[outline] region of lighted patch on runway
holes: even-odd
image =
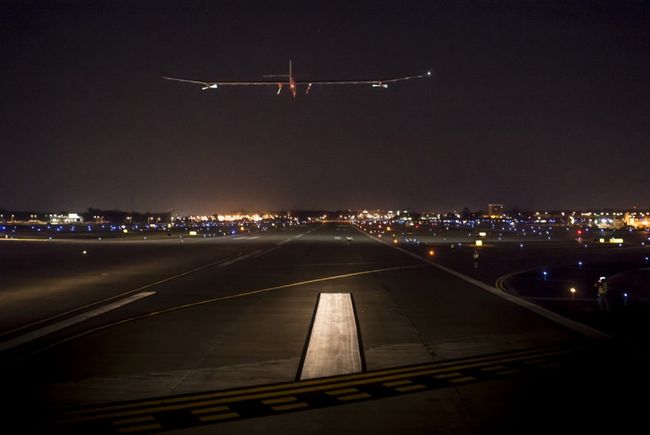
[[[350,293],[321,293],[319,297],[303,361],[297,379],[302,380],[361,372],[363,368],[361,350],[352,297]]]

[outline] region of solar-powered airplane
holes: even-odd
[[[389,84],[432,76],[430,71],[423,74],[384,79],[364,80],[296,80],[293,75],[292,68],[292,63],[290,59],[289,64],[289,71],[288,75],[269,76],[282,78],[282,80],[242,81],[213,81],[193,80],[180,78],[168,77],[162,76],[163,79],[201,85],[203,90],[215,89],[221,86],[277,86],[277,95],[280,94],[284,86],[288,87],[294,98],[296,97],[299,86],[306,86],[305,94],[309,94],[312,86],[329,85],[370,85],[375,88],[387,88]]]

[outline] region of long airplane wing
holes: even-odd
[[[296,81],[295,84],[320,85],[379,85],[422,78],[431,76],[431,71],[423,74],[385,79],[365,80],[315,80],[311,81],[305,80]]]
[[[277,81],[207,81],[193,80],[180,78],[168,77],[164,76],[161,78],[168,80],[183,82],[202,85],[206,89],[211,88],[215,88],[218,86],[259,86],[270,85],[277,86],[279,82]]]

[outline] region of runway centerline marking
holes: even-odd
[[[4,351],[29,342],[53,333],[89,319],[116,309],[139,300],[156,294],[156,292],[141,292],[121,300],[72,317],[35,330],[0,343],[0,352]]]

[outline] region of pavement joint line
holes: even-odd
[[[134,289],[87,304],[34,322],[6,331],[0,332],[0,338],[16,334],[20,331],[32,328],[40,324],[51,322],[59,318],[65,317],[88,309],[92,307],[106,303],[113,300],[122,298],[138,292],[182,277],[194,273],[216,266],[221,267],[222,263],[234,262],[233,260],[239,261],[243,259],[240,255],[233,258],[223,258],[218,260],[160,280],[140,286]],[[278,248],[272,247],[265,250],[259,250],[255,251],[255,256],[258,257]],[[314,231],[313,229],[299,235],[307,234]],[[291,240],[293,237],[286,240]]]
[[[186,409],[203,406],[242,402],[242,401],[266,399],[281,395],[291,395],[316,392],[320,391],[325,393],[335,391],[343,395],[344,388],[391,381],[430,375],[436,378],[447,380],[450,376],[445,373],[450,370],[459,370],[480,368],[480,362],[448,368],[436,369],[430,368],[392,375],[375,377],[348,381],[338,382],[333,385],[304,386],[294,384],[294,388],[257,394],[247,394],[210,400],[203,400],[196,402],[188,402],[176,405],[153,406],[148,408],[140,408],[114,412],[106,414],[98,414],[82,416],[62,421],[66,423],[71,422],[75,423],[80,422],[124,417],[145,414]],[[454,372],[455,379],[448,379],[449,382],[459,382],[466,380],[468,376],[460,378],[456,377],[463,374]],[[510,361],[518,361],[526,357],[510,358]],[[357,388],[351,388],[349,392],[357,392]],[[337,387],[341,390],[331,390]],[[557,354],[566,352],[554,352]]]
[[[192,394],[168,398],[142,400],[119,404],[95,406],[65,412],[64,415],[71,417],[79,415],[107,413],[135,407],[156,406],[178,403],[193,403],[198,400],[217,398],[227,398],[258,393],[275,392],[282,395],[289,388],[317,386],[325,385],[327,388],[331,388],[331,384],[360,379],[373,379],[377,377],[404,373],[408,374],[421,369],[455,370],[460,364],[483,364],[492,365],[500,363],[506,358],[526,361],[529,358],[533,358],[537,362],[547,362],[539,356],[567,353],[571,351],[554,346],[549,348],[541,348],[527,349],[502,353],[471,357],[448,361],[435,362],[391,369],[385,369],[371,372],[311,380],[299,382],[292,382],[260,387],[248,387],[243,389]]]
[[[2,342],[0,342],[0,352],[19,346],[38,339],[87,320],[114,310],[126,305],[156,294],[156,292],[141,292],[109,304],[101,306],[92,310],[81,313],[77,315],[42,327]]]
[[[299,282],[276,286],[219,297],[176,306],[161,310],[150,312],[97,327],[89,329],[80,333],[50,344],[29,354],[17,359],[24,359],[45,351],[57,346],[90,334],[135,321],[159,315],[222,301],[259,294],[265,293],[273,291],[321,282],[358,276],[391,271],[422,267],[422,265],[407,265],[362,271],[313,279]]]
[[[594,339],[605,339],[610,338],[610,336],[596,329],[556,313],[524,299],[520,298],[477,280],[447,267],[434,262],[413,252],[386,242],[369,234],[357,227],[353,226],[359,232],[385,245],[396,249],[425,263],[433,266],[492,294],[537,314],[578,333],[584,336]]]

